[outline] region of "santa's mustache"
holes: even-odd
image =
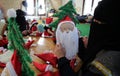
[[[57,37],[57,42],[63,44],[61,45],[65,48],[66,52],[66,57],[69,59],[71,59],[77,54],[78,50],[78,39],[79,41],[78,37],[78,33],[77,29],[72,30],[74,31],[65,32],[57,31],[57,34],[56,32],[58,39]]]

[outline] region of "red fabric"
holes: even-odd
[[[45,72],[45,70],[48,64],[41,64],[37,62],[33,62],[33,64],[39,71],[44,72]]]
[[[40,54],[34,54],[43,60],[45,61],[49,61],[52,66],[53,64],[53,67],[56,67],[57,61],[57,57],[52,53],[44,53]]]
[[[33,44],[34,40],[30,41],[29,41],[25,44],[25,48],[28,49],[29,49],[32,44]]]
[[[20,64],[19,57],[17,55],[17,51],[15,50],[12,56],[11,61],[12,64],[17,75],[20,76],[21,76],[21,74],[22,70],[21,72],[22,68],[21,63]]]
[[[54,72],[46,71],[47,72],[42,72],[44,73],[37,75],[40,76],[60,76],[59,71]]]
[[[37,31],[37,27],[36,26],[32,26],[31,31]]]
[[[70,17],[69,16],[65,16],[65,18],[64,18],[59,22],[68,21],[72,21]]]
[[[36,36],[42,36],[42,33],[38,32],[37,31]]]
[[[0,63],[0,67],[2,68],[6,67],[6,64],[1,62]]]
[[[50,24],[53,20],[53,18],[49,17],[47,18],[46,19],[46,24]]]
[[[51,34],[50,34],[46,31],[44,31],[44,36],[51,36]]]
[[[57,72],[53,72],[53,76],[60,76],[60,75],[59,71],[55,71]]]
[[[49,28],[48,28],[45,32],[44,30],[44,36],[52,36],[52,34],[48,32],[48,29],[53,33],[55,32],[51,30],[53,29]]]
[[[75,67],[75,65],[74,65],[76,61],[76,59],[72,59],[70,62],[70,66],[71,66],[73,70]]]
[[[56,37],[53,37],[52,39],[55,43],[56,41]]]
[[[48,71],[44,72],[43,73],[38,75],[39,76],[53,76],[52,72]]]
[[[3,50],[0,50],[0,54],[3,54]]]
[[[3,37],[1,41],[0,39],[0,47],[8,44],[8,40],[5,38],[7,37]]]

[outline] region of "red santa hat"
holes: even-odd
[[[27,49],[29,49],[32,44],[33,44],[34,40],[30,41],[29,41],[23,46]]]
[[[50,62],[51,65],[53,65],[53,67],[56,67],[57,61],[57,57],[52,53],[44,53],[40,54],[34,54],[43,60],[47,62],[47,61]]]
[[[68,22],[74,25],[75,27],[75,24],[69,16],[66,16],[59,22],[58,27],[64,23]]]
[[[6,67],[8,71],[10,76],[21,76],[22,72],[22,66],[19,60],[19,57],[17,55],[17,51],[15,50],[10,61],[10,63],[9,61],[6,65]],[[6,73],[4,70],[2,74],[4,75],[4,73]]]
[[[35,27],[32,25],[37,24],[38,24],[37,20],[34,19],[31,23],[30,30],[32,31],[36,31],[37,29],[36,25]]]
[[[31,23],[31,25],[36,24],[38,24],[37,20],[34,19]]]
[[[50,24],[53,20],[53,18],[49,17],[47,18],[46,19],[46,24]]]
[[[33,65],[41,72],[49,71],[53,71],[53,69],[52,65],[46,64],[42,64],[37,62],[33,62]]]
[[[6,66],[9,72],[10,76],[21,76],[22,68],[22,66],[19,60],[19,56],[18,58],[17,54],[16,50],[15,50],[12,56],[11,61],[6,64]]]

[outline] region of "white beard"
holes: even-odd
[[[56,34],[56,36],[57,44],[61,43],[62,45],[63,48],[64,46],[66,53],[66,55],[65,55],[67,59],[71,60],[71,59],[75,58],[76,54],[77,56],[78,50],[78,44],[79,40],[77,27],[76,29],[75,26],[73,31],[69,31],[69,33],[65,32],[62,33],[61,31],[57,29]]]

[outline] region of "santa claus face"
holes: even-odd
[[[64,23],[60,26],[60,28],[61,32],[65,32],[65,30],[68,34],[69,31],[73,31],[74,27],[73,24],[72,24],[68,22]]]
[[[71,23],[69,22],[65,22],[67,23],[63,23],[60,25],[58,25],[58,27],[56,31],[56,35],[57,43],[61,43],[62,45],[63,48],[64,46],[66,53],[66,55],[65,55],[67,59],[71,60],[72,59],[77,55],[78,49],[78,31],[76,27]]]

